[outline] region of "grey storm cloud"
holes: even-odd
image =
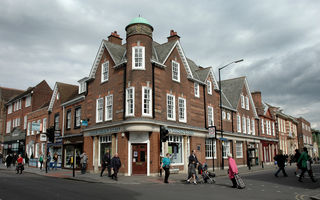
[[[76,84],[78,80],[88,75],[100,44],[101,40],[106,38],[112,31],[117,30],[121,37],[125,40],[125,26],[135,17],[140,15],[148,20],[154,27],[153,38],[160,43],[166,42],[169,31],[173,29],[178,32],[182,46],[187,57],[204,67],[213,66],[216,74],[218,67],[231,61],[242,58],[244,62],[226,68],[221,75],[223,79],[241,76],[247,76],[251,89],[262,91],[263,98],[268,102],[281,106],[292,115],[302,116],[311,121],[312,127],[320,129],[319,109],[320,95],[319,89],[320,81],[318,77],[319,71],[320,28],[316,19],[320,19],[320,1],[314,0],[285,0],[281,1],[273,0],[266,1],[244,0],[240,1],[210,0],[197,1],[193,0],[163,1],[152,1],[144,0],[130,1],[126,0],[112,1],[99,0],[87,1],[65,0],[31,0],[27,1],[19,0],[1,0],[0,5],[0,86],[24,89],[46,79],[52,88],[57,81]]]

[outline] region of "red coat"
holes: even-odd
[[[23,164],[23,158],[21,157],[20,156],[17,160],[18,165],[19,164]]]

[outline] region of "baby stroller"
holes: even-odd
[[[215,178],[214,180],[215,174],[216,173],[210,172],[207,170],[208,167],[206,163],[202,163],[204,164],[199,164],[198,169],[200,175],[201,173],[202,181],[200,182],[205,183],[211,184],[215,183]]]

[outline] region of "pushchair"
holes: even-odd
[[[201,176],[202,180],[198,180],[200,181],[198,182],[211,184],[215,183],[215,173],[211,172],[210,173],[207,169],[208,167],[206,163],[202,163],[204,164],[199,164],[198,169],[200,175],[201,173]]]

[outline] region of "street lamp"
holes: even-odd
[[[241,60],[238,60],[231,62],[230,63],[223,66],[218,69],[219,75],[219,87],[220,103],[220,116],[221,130],[220,128],[221,132],[221,139],[223,139],[223,129],[222,112],[222,95],[221,80],[221,76],[220,71],[230,65],[236,63],[242,62],[243,60],[244,59],[239,59]],[[224,165],[223,150],[223,145],[221,141],[221,148],[222,146],[221,151],[222,149],[221,154],[221,158],[222,164],[221,162],[221,167],[222,171],[224,169]]]

